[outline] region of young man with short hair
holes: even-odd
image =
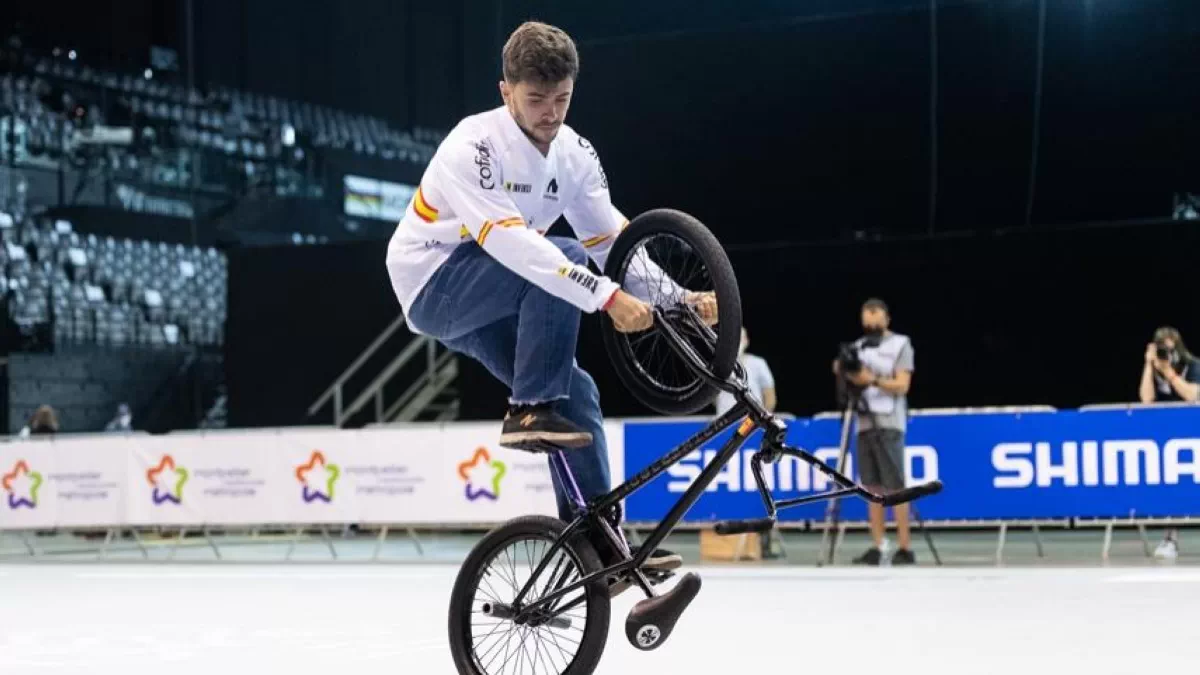
[[[610,475],[597,386],[574,359],[581,312],[608,312],[617,330],[631,332],[652,328],[652,307],[638,297],[668,296],[693,303],[706,319],[716,315],[715,296],[680,289],[653,265],[635,265],[626,292],[613,281],[588,269],[589,257],[601,270],[618,233],[629,223],[610,201],[608,181],[593,145],[564,123],[580,65],[574,43],[565,32],[550,25],[528,21],[514,31],[503,48],[502,106],[464,118],[441,143],[388,247],[387,269],[410,328],[438,339],[448,348],[475,358],[512,390],[499,444],[525,450],[543,443],[572,449],[564,454],[585,500],[610,491]],[[681,565],[680,556],[658,550],[647,560],[647,568],[670,569]],[[560,215],[564,216],[579,239],[544,236]],[[569,521],[573,516],[567,492],[553,476],[560,517]],[[592,537],[605,559],[613,557],[603,538]]]

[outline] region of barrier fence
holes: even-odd
[[[0,530],[285,525],[375,525],[407,528],[489,526],[520,515],[557,513],[546,458],[497,447],[498,422],[383,426],[352,430],[309,428],[66,437],[0,444]],[[1200,514],[1200,406],[1125,407],[1063,411],[915,411],[909,422],[904,474],[911,485],[940,478],[946,489],[919,502],[926,524],[966,521],[998,525],[1041,519],[1186,519]],[[637,473],[706,423],[701,419],[608,420],[605,430],[614,480]],[[729,463],[683,520],[693,526],[724,519],[761,517],[763,510],[748,464],[759,435],[749,439],[739,461]],[[627,521],[657,523],[715,454],[725,435],[716,438],[626,500]],[[837,461],[838,420],[820,416],[788,420],[788,442],[832,464]],[[764,467],[769,486],[780,499],[828,489],[825,476],[795,459]],[[824,519],[824,505],[816,504],[780,512],[781,524],[815,525]],[[843,521],[865,521],[865,505],[855,498],[842,502]]]

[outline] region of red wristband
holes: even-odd
[[[618,292],[620,292],[619,288],[612,293],[606,302],[602,305],[601,310],[603,311],[607,311],[613,303]]]

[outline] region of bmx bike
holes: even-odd
[[[466,558],[456,578],[449,607],[448,628],[452,655],[459,674],[488,675],[508,672],[583,675],[594,672],[607,643],[611,611],[610,584],[617,580],[633,583],[645,593],[626,617],[625,636],[637,650],[660,648],[702,586],[698,575],[689,571],[668,591],[660,593],[654,587],[672,574],[642,570],[645,562],[754,431],[763,430],[762,447],[751,456],[751,468],[767,514],[763,518],[720,522],[714,528],[720,534],[770,531],[780,509],[853,495],[882,505],[895,505],[938,492],[942,486],[936,481],[889,494],[875,494],[804,450],[785,445],[786,425],[749,395],[745,372],[736,360],[741,328],[741,301],[732,266],[715,236],[695,218],[677,210],[657,209],[638,215],[616,240],[605,264],[605,274],[626,289],[635,287],[654,308],[654,327],[635,335],[617,332],[606,315],[602,319],[603,342],[622,383],[646,406],[670,416],[700,411],[721,389],[735,396],[735,405],[702,430],[605,495],[584,500],[560,447],[544,446],[534,449],[546,452],[553,472],[570,497],[576,514],[571,522],[544,516],[525,516],[505,522],[484,536]],[[736,424],[735,431],[634,554],[619,530],[620,503],[698,448]],[[820,494],[777,500],[766,487],[762,466],[786,456],[802,459],[827,475],[836,486]],[[686,291],[714,292],[719,318],[710,326],[685,299]],[[618,553],[613,564],[603,563],[593,543],[599,537]]]

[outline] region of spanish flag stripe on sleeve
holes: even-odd
[[[492,221],[487,221],[483,226],[480,231],[478,238],[478,243],[480,246],[484,245],[485,240],[493,227]]]
[[[611,235],[601,235],[586,239],[581,242],[585,248],[591,248],[603,243],[611,238]]]
[[[413,202],[414,210],[421,219],[427,222],[433,222],[437,220],[438,210],[430,206],[425,199],[422,189],[419,187],[414,197]]]
[[[495,225],[503,227],[509,227],[518,226],[524,224],[524,220],[520,217],[512,217],[504,219],[495,222]]]

